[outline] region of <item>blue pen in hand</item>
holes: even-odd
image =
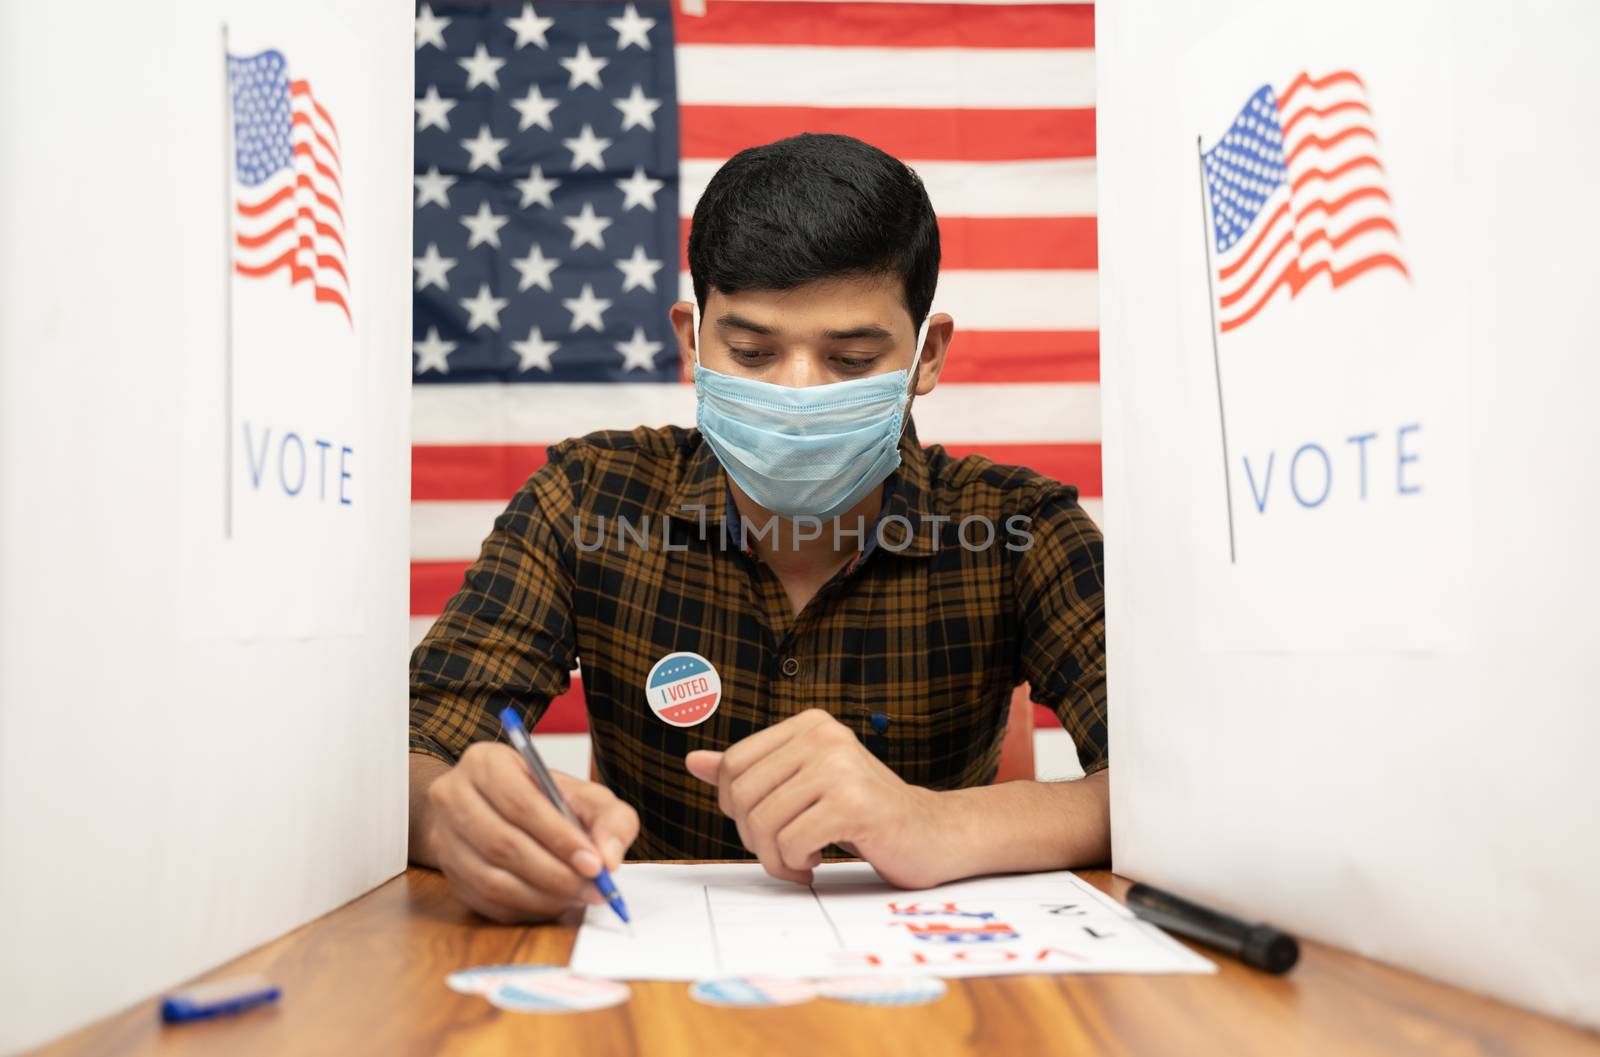
[[[567,805],[551,775],[533,745],[526,729],[514,709],[508,706],[500,712],[501,723],[512,745],[522,756],[536,782],[561,814],[581,830],[584,829]],[[630,924],[630,917],[622,897],[603,865],[594,880],[597,890],[625,924]]]

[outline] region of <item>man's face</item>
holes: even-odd
[[[710,292],[702,317],[699,344],[699,361],[710,370],[796,388],[803,388],[910,368],[914,358],[915,327],[905,306],[902,282],[895,276],[822,280],[783,291]],[[918,373],[917,394],[931,391],[938,377],[951,328],[948,315],[934,315]],[[679,301],[671,313],[685,363],[693,363],[692,303]]]

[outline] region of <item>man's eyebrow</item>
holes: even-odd
[[[866,324],[850,328],[824,331],[822,336],[826,339],[832,341],[858,339],[888,340],[894,337],[893,332],[883,326],[875,324]],[[757,322],[732,312],[719,316],[714,323],[720,327],[743,330],[766,336],[778,334],[778,328]]]
[[[893,333],[887,328],[874,324],[869,324],[846,329],[825,331],[823,336],[830,340],[847,340],[863,338],[883,340],[894,338]]]
[[[725,313],[717,318],[716,325],[721,327],[745,330],[764,335],[772,335],[776,333],[776,328],[753,321],[733,313]]]

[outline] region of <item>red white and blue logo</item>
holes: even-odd
[[[1332,290],[1373,269],[1390,269],[1408,278],[1365,84],[1355,72],[1341,69],[1317,78],[1302,71],[1280,92],[1265,84],[1249,98],[1214,146],[1201,155],[1217,257],[1214,266],[1218,331],[1225,333],[1247,324],[1285,289],[1290,301],[1320,275]]]
[[[647,679],[646,694],[651,710],[666,723],[680,727],[694,726],[704,721],[714,713],[720,701],[721,685],[717,672],[705,658],[693,652],[676,652],[663,657],[652,668]]]
[[[993,911],[974,911],[961,909],[956,903],[889,904],[890,911],[896,918],[913,917],[943,917],[957,920],[922,922],[895,922],[891,924],[903,924],[911,936],[920,941],[937,944],[980,944],[1020,939],[1020,933],[1010,925],[996,920]]]

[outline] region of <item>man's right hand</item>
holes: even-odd
[[[440,762],[421,755],[411,756],[413,861],[441,869],[457,897],[484,917],[503,922],[550,920],[569,908],[603,902],[592,882],[603,865],[614,870],[639,832],[637,812],[603,786],[554,771],[552,775],[583,830],[566,820],[538,787],[518,754],[508,745],[481,741],[466,748],[458,764],[439,774]]]

